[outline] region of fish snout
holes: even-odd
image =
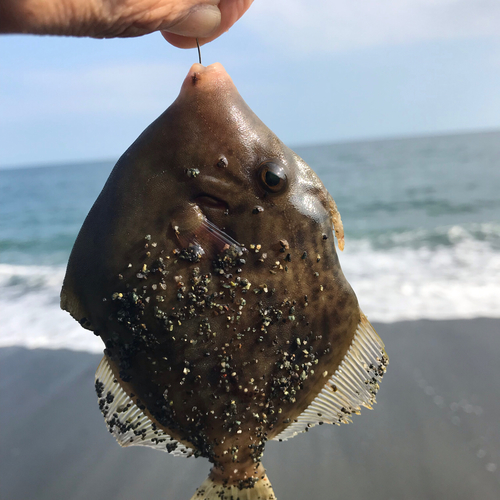
[[[187,95],[192,95],[193,92],[212,92],[218,90],[233,90],[237,92],[236,88],[231,78],[220,63],[215,63],[208,66],[204,66],[198,63],[194,63],[191,67],[185,79],[181,88],[180,97]]]

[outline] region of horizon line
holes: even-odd
[[[302,149],[328,146],[335,145],[380,142],[388,142],[404,140],[459,136],[487,134],[492,133],[500,133],[500,126],[494,128],[453,130],[436,132],[425,132],[413,134],[407,134],[383,136],[378,136],[356,137],[344,139],[333,139],[329,141],[319,141],[293,145],[290,149]],[[8,164],[4,165],[0,163],[0,170],[12,170],[42,168],[52,168],[85,165],[92,165],[102,163],[116,163],[123,153],[115,159],[111,158],[71,160],[63,160],[43,161],[42,163]]]

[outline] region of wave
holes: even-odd
[[[421,319],[462,319],[478,317],[500,317],[500,252],[494,250],[488,242],[464,239],[451,246],[408,248],[395,247],[381,250],[368,241],[346,243],[346,249],[340,257],[344,273],[356,292],[362,308],[371,320],[387,322]]]
[[[0,323],[2,327],[0,331],[0,347],[13,346],[20,346],[32,348],[68,349],[98,353],[103,351],[103,344],[101,340],[90,332],[84,329],[66,312],[61,310],[59,306],[59,296],[65,271],[65,267],[49,267],[0,264]]]
[[[466,202],[455,202],[444,199],[411,199],[407,200],[393,201],[391,202],[378,200],[368,204],[359,205],[358,209],[373,215],[377,214],[378,216],[386,214],[399,214],[403,212],[420,211],[431,216],[465,214],[474,214],[486,209],[497,209],[500,205],[500,201],[496,200],[477,200]]]
[[[64,275],[65,267],[39,266],[18,265],[4,264],[0,264],[0,287],[4,293],[13,294],[19,293],[23,294],[26,292],[59,286],[62,282]]]
[[[369,240],[374,249],[412,248],[417,249],[423,248],[436,249],[440,247],[453,247],[465,243],[483,242],[490,246],[492,250],[500,250],[500,223],[496,222],[483,222],[481,223],[466,223],[458,225],[453,225],[439,226],[431,228],[421,228],[378,231],[374,230],[364,231],[352,235],[354,240]]]
[[[346,250],[339,255],[344,273],[356,292],[362,309],[372,321],[388,322],[422,319],[454,319],[480,317],[500,317],[500,252],[497,245],[500,235],[500,226],[496,224],[475,224],[465,228],[461,226],[403,232],[392,236],[382,235],[388,244],[382,245],[374,239],[346,239]],[[0,264],[0,346],[20,345],[31,348],[64,348],[102,353],[103,345],[101,340],[83,328],[65,312],[59,309],[59,295],[65,269],[61,266],[33,266]],[[442,242],[436,245],[438,235]]]

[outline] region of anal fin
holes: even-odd
[[[361,318],[351,345],[342,362],[334,374],[329,379],[321,391],[306,409],[285,429],[273,439],[283,441],[289,439],[299,433],[303,432],[316,425],[324,423],[336,424],[345,423],[351,423],[351,414],[359,414],[362,406],[371,409],[376,402],[375,398],[379,385],[388,365],[388,358],[382,341],[365,316],[361,312]]]

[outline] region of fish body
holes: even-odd
[[[335,203],[313,170],[281,141],[251,112],[220,63],[205,67],[196,63],[189,71],[176,101],[140,136],[118,162],[83,225],[71,254],[61,296],[61,306],[83,325],[102,338],[107,349],[96,376],[96,390],[108,427],[122,445],[141,444],[179,454],[204,456],[214,464],[212,473],[193,498],[275,498],[261,462],[266,440],[288,438],[319,423],[344,422],[363,405],[371,406],[387,361],[383,344],[359,308],[357,298],[342,272],[335,247],[334,231],[340,247],[344,247],[342,225]]]

